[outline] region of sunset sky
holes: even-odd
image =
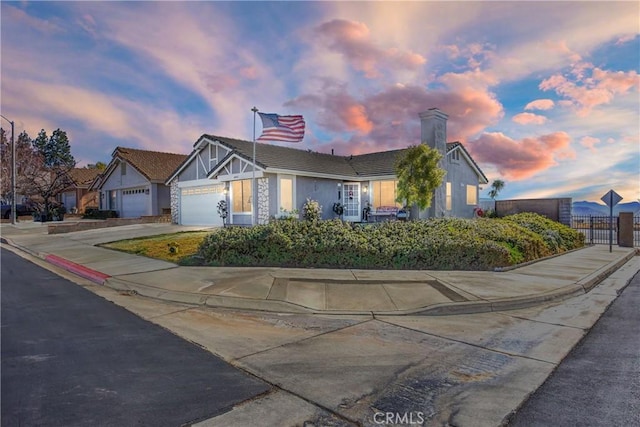
[[[303,115],[308,126],[303,143],[278,145],[344,155],[401,148],[420,142],[418,113],[435,106],[449,115],[448,142],[461,141],[490,180],[501,179],[507,183],[499,198],[572,197],[574,201],[597,200],[611,188],[630,202],[640,199],[640,2],[88,2],[1,2],[1,111],[16,124],[16,134],[25,129],[33,139],[40,130],[66,130],[79,167],[99,161],[108,163],[116,146],[189,154],[196,139],[204,133],[250,140],[253,136],[253,105],[263,112]],[[258,118],[255,132],[262,131]],[[488,187],[480,195],[487,198]]]

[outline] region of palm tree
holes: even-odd
[[[505,184],[506,183],[502,180],[498,179],[495,179],[491,185],[491,189],[488,194],[494,201],[496,197],[497,197],[499,192],[504,188]]]

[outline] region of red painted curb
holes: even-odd
[[[45,261],[58,266],[64,269],[94,282],[101,285],[104,284],[105,280],[111,276],[88,268],[79,264],[70,261],[55,255],[48,255],[45,257]]]

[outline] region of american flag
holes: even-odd
[[[277,114],[269,113],[263,113],[259,112],[259,114],[263,124],[263,131],[257,141],[272,141],[295,142],[299,142],[303,140],[305,129],[305,122],[302,115],[281,116]]]

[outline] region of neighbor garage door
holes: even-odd
[[[133,189],[129,189],[123,190],[122,197],[122,204],[121,217],[128,218],[136,218],[144,215],[148,215],[148,202],[149,194],[146,194],[145,188],[137,188]]]
[[[214,185],[184,188],[181,189],[180,210],[180,223],[183,225],[223,226],[222,218],[218,215],[217,208],[218,202],[224,198],[223,190],[224,188],[223,184]]]

